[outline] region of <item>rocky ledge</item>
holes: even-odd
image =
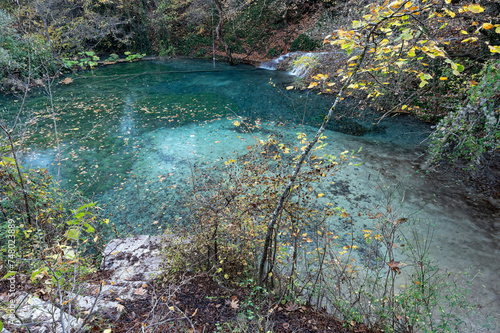
[[[167,242],[177,242],[176,237],[153,236],[141,235],[130,238],[110,240],[103,253],[103,259],[100,266],[102,274],[105,278],[98,282],[84,283],[73,287],[72,291],[65,291],[61,298],[51,302],[46,301],[25,292],[20,292],[10,299],[6,296],[0,296],[2,302],[13,302],[17,311],[13,312],[0,315],[5,327],[0,333],[17,332],[27,327],[31,333],[43,333],[84,332],[89,330],[86,324],[91,317],[96,315],[117,320],[125,308],[121,303],[130,301],[134,302],[150,298],[152,290],[152,280],[159,276],[162,271],[161,249]]]

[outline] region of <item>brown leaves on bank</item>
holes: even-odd
[[[126,311],[118,320],[112,323],[101,322],[100,328],[114,326],[113,333],[134,332],[144,329],[144,332],[239,332],[258,332],[262,331],[285,332],[376,333],[380,331],[370,329],[361,324],[343,322],[331,317],[323,310],[319,311],[314,309],[309,305],[301,305],[293,301],[289,301],[283,304],[269,298],[251,296],[251,290],[239,287],[229,287],[220,285],[209,276],[205,274],[199,276],[189,277],[185,283],[178,282],[175,294],[170,294],[170,298],[154,299],[149,302],[131,303],[125,303]],[[155,295],[162,295],[162,288],[170,288],[166,285],[162,287],[158,286]],[[157,317],[155,322],[150,319],[159,313],[163,313],[164,317]],[[161,312],[163,306],[166,311]]]

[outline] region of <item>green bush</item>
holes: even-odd
[[[266,52],[266,57],[274,58],[275,57],[279,56],[283,50],[281,47],[275,46],[268,50],[267,54]]]
[[[486,154],[494,154],[500,151],[500,100],[498,93],[500,86],[500,59],[488,61],[483,68],[480,82],[469,91],[466,103],[445,117],[437,124],[435,132],[431,135],[430,158],[434,163],[446,158],[453,160],[462,159],[468,162],[469,167],[480,164],[482,157]]]
[[[311,39],[310,37],[304,34],[300,34],[292,43],[290,49],[290,51],[312,51],[320,46],[322,45],[319,41]]]
[[[77,228],[69,222],[75,221],[74,212],[70,208],[84,206],[88,207],[85,214],[88,218],[78,220],[85,233],[94,232],[94,218],[89,217],[95,210],[94,206],[77,191],[70,193],[60,188],[59,184],[55,182],[46,169],[26,169],[19,165],[22,177],[21,181],[15,160],[5,155],[0,154],[0,191],[2,199],[0,203],[0,214],[2,222],[0,226],[0,255],[5,255],[7,251],[7,237],[3,237],[9,232],[8,220],[15,224],[15,242],[17,251],[25,253],[36,258],[42,251],[63,243],[74,240],[75,233],[70,231]],[[6,153],[6,147],[0,147]],[[26,190],[26,197],[23,195]]]
[[[10,15],[4,11],[0,10],[0,72],[1,82],[4,83],[9,76],[14,76],[19,79],[24,80],[29,76],[33,79],[39,78],[48,73],[52,75],[57,69],[57,64],[51,54],[49,46],[43,41],[37,37],[22,37],[13,27],[14,21]]]

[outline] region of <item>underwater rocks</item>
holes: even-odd
[[[356,136],[363,136],[370,133],[374,133],[379,134],[385,132],[385,126],[377,125],[368,126],[352,120],[348,119],[342,119],[342,120],[331,122],[327,125],[326,129],[338,132],[345,134]]]

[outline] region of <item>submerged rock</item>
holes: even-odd
[[[369,132],[369,128],[354,121],[350,120],[341,120],[341,121],[329,123],[327,126],[327,129],[338,132],[350,135],[357,136],[363,136]]]

